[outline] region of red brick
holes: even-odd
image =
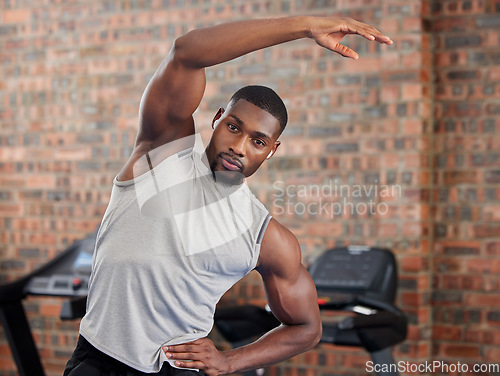
[[[439,340],[452,341],[459,341],[463,339],[462,336],[462,329],[459,327],[434,325],[433,327],[433,331],[432,335],[433,339]]]
[[[486,41],[485,46],[492,47],[496,46],[495,45],[495,37],[498,43],[499,32],[494,29],[490,29],[488,33],[485,36]]]
[[[426,226],[420,222],[404,222],[402,226],[402,233],[405,237],[424,236],[430,233],[430,232]]]
[[[404,256],[406,257],[401,257],[399,261],[401,269],[405,272],[414,272],[423,271],[427,270],[428,266],[428,262],[425,258],[417,256]]]
[[[475,225],[473,228],[473,233],[475,237],[481,238],[494,237],[498,236],[499,233],[500,235],[500,225],[492,224],[484,224],[480,225]]]
[[[435,244],[435,250],[434,248],[435,253],[454,254],[480,254],[481,243],[477,241],[461,241],[445,240]]]
[[[409,292],[408,292],[401,293],[400,303],[404,306],[407,307],[416,307],[423,306],[427,304],[427,295],[424,293],[416,292],[418,293]]]
[[[399,31],[399,26],[400,20],[397,18],[385,18],[381,20],[380,27],[381,30],[388,35],[392,35]]]
[[[486,255],[491,256],[500,256],[500,242],[491,241],[493,242],[488,242],[485,244],[486,254]]]
[[[19,217],[23,216],[24,212],[24,206],[20,204],[14,204],[0,203],[0,211],[4,217]]]
[[[487,205],[489,206],[483,208],[482,211],[483,216],[483,220],[490,221],[500,221],[500,205]]]
[[[382,91],[381,95],[385,102],[394,102],[398,101],[401,97],[401,89],[400,87],[395,85],[396,86],[386,86],[382,87]]]
[[[498,359],[500,359],[500,349],[498,348],[487,348],[485,352],[485,361],[491,362],[495,364],[498,364]]]
[[[467,293],[465,296],[465,302],[468,306],[481,307],[500,307],[500,296],[497,294],[479,293],[476,292],[472,293]]]
[[[463,272],[464,268],[464,261],[455,257],[435,257],[434,260],[433,265],[436,273],[443,271],[457,273]]]
[[[418,100],[422,99],[423,95],[423,87],[421,83],[416,83],[412,84],[408,84],[402,85],[402,95],[401,99],[410,101],[414,100]]]
[[[0,370],[15,370],[16,368],[16,366],[13,360],[13,359],[6,358],[0,357]]]
[[[368,354],[345,354],[342,358],[342,364],[344,367],[358,369],[364,369],[366,366],[367,361],[370,360]]]
[[[55,305],[43,304],[41,307],[41,314],[45,316],[59,317],[61,310],[61,306],[59,305]]]
[[[500,273],[500,260],[496,259],[474,259],[472,260],[467,260],[466,265],[467,271],[485,274],[496,274]]]
[[[475,345],[468,345],[462,344],[460,345],[442,344],[440,353],[447,356],[458,358],[462,360],[478,358],[480,355],[479,347]]]
[[[2,16],[1,18],[4,24],[21,24],[26,23],[30,20],[31,16],[31,10],[29,9],[4,9],[2,12]]]
[[[422,120],[418,119],[404,119],[406,120],[402,120],[403,126],[403,131],[405,134],[412,135],[417,135],[422,134],[423,130],[423,124]]]
[[[465,340],[469,342],[484,344],[495,345],[500,345],[500,332],[496,331],[480,329],[465,329]]]
[[[455,171],[444,172],[444,184],[448,185],[462,183],[477,183],[480,178],[480,174],[476,171],[464,170],[462,171],[459,170]]]
[[[30,176],[26,178],[26,187],[31,188],[55,188],[56,186],[55,182],[56,180],[54,175],[33,175],[35,176]]]
[[[376,58],[365,57],[354,62],[354,64],[346,64],[344,68],[346,73],[355,73],[362,72],[364,73],[371,72],[371,73],[380,71],[381,67],[381,63],[380,59]]]

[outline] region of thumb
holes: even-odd
[[[359,58],[358,54],[353,50],[346,46],[339,43],[337,43],[331,50],[345,57],[351,58],[355,60]]]

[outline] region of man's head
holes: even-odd
[[[212,126],[214,131],[207,149],[208,161],[216,179],[233,184],[241,183],[244,178],[252,175],[264,161],[272,156],[280,144],[277,140],[287,123],[287,113],[286,108],[282,100],[272,89],[262,86],[246,86],[236,92],[231,98],[225,110],[220,108],[213,120]]]
[[[250,85],[242,88],[235,92],[231,98],[229,104],[236,102],[241,99],[245,100],[253,104],[272,115],[278,120],[280,127],[280,135],[286,126],[288,118],[287,110],[282,100],[274,90],[266,86]]]

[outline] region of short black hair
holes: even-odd
[[[245,100],[255,105],[271,114],[279,121],[280,127],[280,133],[283,132],[288,120],[288,116],[286,108],[280,96],[272,89],[266,86],[254,85],[249,85],[240,89],[234,93],[229,102],[233,102],[234,103],[241,99]]]

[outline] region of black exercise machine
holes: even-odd
[[[310,268],[310,273],[316,285],[318,292],[318,302],[322,310],[340,310],[354,313],[354,316],[350,316],[336,323],[324,323],[322,341],[328,343],[339,345],[363,347],[370,355],[375,369],[390,368],[389,372],[379,371],[378,376],[394,376],[398,374],[392,353],[393,346],[403,341],[407,334],[407,320],[404,314],[394,305],[397,289],[397,265],[394,255],[388,249],[374,248],[363,246],[351,246],[342,248],[335,248],[324,253]]]
[[[66,297],[72,299],[63,303],[61,318],[74,318],[83,317],[85,310],[85,302],[87,293],[96,233],[89,236],[77,242],[39,269],[16,281],[0,285],[0,321],[4,329],[20,376],[45,376],[38,352],[28,323],[22,301],[27,295],[40,295]]]

